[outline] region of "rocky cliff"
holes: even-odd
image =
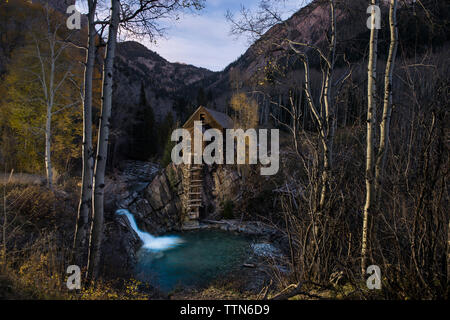
[[[186,209],[184,205],[185,191],[183,184],[183,167],[169,163],[167,167],[146,177],[141,174],[137,174],[135,179],[131,178],[126,169],[112,178],[108,185],[107,191],[110,196],[107,202],[108,211],[112,214],[118,209],[127,209],[135,215],[138,225],[144,230],[154,235],[159,235],[176,230],[181,230],[185,217]],[[238,201],[240,193],[239,175],[232,167],[224,166],[204,166],[203,207],[200,219],[221,219],[223,215],[223,204],[227,201]],[[127,167],[139,165],[150,168],[152,164],[140,162],[128,162]],[[152,169],[143,169],[148,173]]]

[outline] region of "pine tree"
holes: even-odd
[[[197,106],[202,106],[206,107],[208,102],[207,96],[203,88],[201,86],[198,91],[196,101],[197,99]]]
[[[141,86],[139,108],[137,123],[134,124],[133,129],[133,141],[130,152],[131,157],[137,160],[141,160],[145,161],[156,154],[158,150],[157,146],[158,140],[157,132],[155,129],[155,119],[152,107],[148,104],[146,96],[144,84],[142,82]]]

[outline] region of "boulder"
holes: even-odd
[[[150,184],[145,190],[144,194],[146,199],[147,199],[154,210],[160,210],[164,208],[173,198],[172,193],[169,182],[164,169],[160,174],[156,176]]]
[[[114,218],[114,223],[107,224],[105,232],[105,240],[102,252],[102,257],[103,263],[100,265],[108,267],[102,273],[112,278],[129,276],[133,274],[133,269],[137,261],[136,252],[142,244],[140,239],[131,227],[128,220],[123,216],[116,215]]]

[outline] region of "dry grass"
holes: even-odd
[[[74,189],[67,192],[58,188],[53,192],[42,186],[9,184],[4,186],[3,200],[0,206],[0,228],[5,233],[6,247],[2,236],[0,256],[0,299],[64,299],[101,300],[118,299],[125,300],[148,299],[148,295],[141,292],[142,284],[133,279],[125,280],[100,280],[91,286],[86,286],[82,290],[69,291],[66,284],[68,275],[66,271],[70,261],[72,239],[76,213],[77,197]]]

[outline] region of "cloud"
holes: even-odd
[[[221,46],[210,43],[196,43],[184,38],[172,38],[169,42],[160,44],[159,48],[152,48],[166,59],[172,62],[178,62],[190,64],[200,67],[206,68],[210,70],[217,71],[223,70],[226,65],[227,65],[237,58],[241,53],[245,51],[245,45],[240,46],[237,44],[233,46],[227,45]]]
[[[245,39],[235,39],[229,35],[229,26],[226,21],[224,15],[216,13],[202,16],[186,16],[174,26],[168,30],[167,39],[159,39],[156,44],[145,43],[150,49],[157,52],[166,59],[172,62],[181,62],[207,68],[214,71],[219,71],[238,57],[247,49],[248,45]]]

